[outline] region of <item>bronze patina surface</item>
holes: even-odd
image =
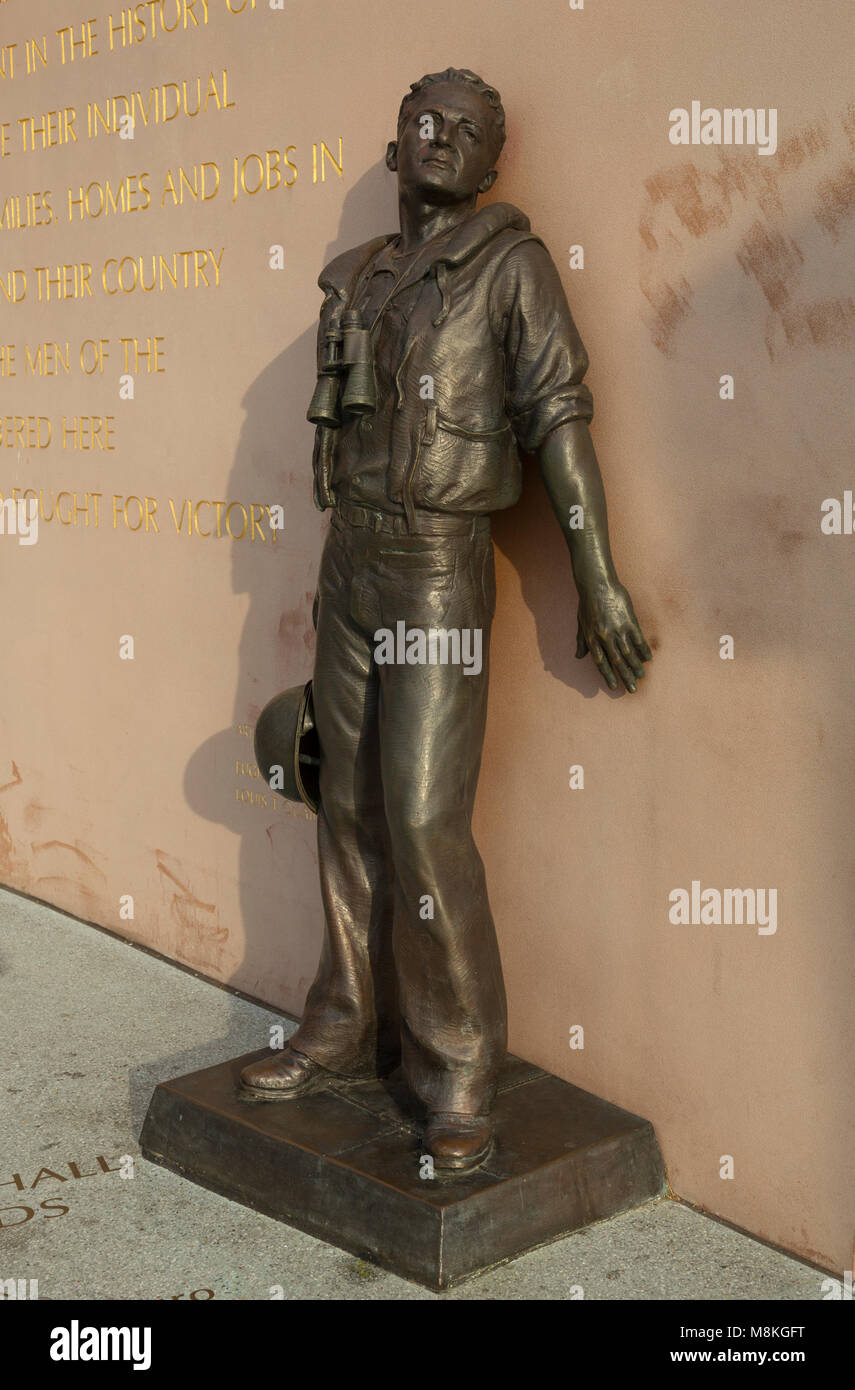
[[[253,1053],[157,1086],[140,1139],[144,1156],[226,1196],[370,1260],[402,1276],[438,1290],[534,1246],[661,1195],[665,1189],[664,1171],[651,1124],[512,1056],[506,1057],[499,1070],[494,1112],[497,1142],[491,1154],[476,1170],[457,1176],[430,1175],[420,1134],[425,1120],[399,1073],[386,1081],[340,1086],[282,1105],[249,1104],[240,1096],[239,1075],[246,1065],[271,1054]]]
[[[588,428],[594,405],[584,378],[588,362],[552,259],[522,212],[505,202],[477,209],[477,198],[492,189],[505,130],[499,95],[470,71],[450,69],[415,83],[402,105],[386,163],[398,178],[401,233],[381,236],[336,258],[322,273],[317,386],[308,414],[315,423],[314,499],[331,514],[315,598],[316,656],[312,686],[280,693],[257,721],[255,749],[265,776],[278,762],[282,792],[316,805],[325,944],[302,1020],[283,1052],[258,1052],[157,1087],[141,1135],[143,1154],[204,1185],[436,1288],[663,1192],[663,1165],[650,1124],[506,1054],[506,1000],[484,869],[470,828],[485,730],[490,634],[496,596],[490,514],[515,504],[521,490],[521,451],[534,453],[568,548],[578,591],[577,656],[590,653],[608,685],[634,691],[650,653],[611,558],[602,483]]]
[[[651,654],[611,558],[603,486],[588,427],[594,404],[584,378],[589,363],[551,256],[520,209],[503,202],[478,209],[478,198],[492,189],[506,129],[499,93],[468,70],[448,69],[415,82],[402,104],[386,162],[398,181],[400,229],[340,255],[322,271],[317,386],[308,414],[315,423],[314,496],[332,514],[318,581],[313,697],[315,727],[320,746],[318,844],[326,932],[321,961],[299,1028],[285,1053],[252,1066],[244,1078],[248,1096],[293,1101],[328,1086],[330,1074],[358,1079],[385,1073],[401,1059],[406,1080],[427,1114],[426,1144],[440,1167],[475,1168],[490,1150],[490,1116],[506,1049],[506,1000],[484,869],[470,829],[484,736],[495,581],[489,514],[513,505],[521,493],[521,450],[534,454],[568,548],[578,593],[577,656],[590,653],[609,687],[634,691]],[[456,634],[461,646],[441,648],[439,634]]]

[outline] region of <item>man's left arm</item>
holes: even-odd
[[[605,497],[602,480],[587,421],[577,418],[561,425],[548,434],[537,452],[540,470],[554,511],[570,551],[572,568],[579,598],[577,658],[589,653],[611,689],[617,688],[619,676],[628,690],[635,692],[637,679],[644,676],[643,663],[653,656],[637,621],[629,594],[618,578],[610,551]]]
[[[589,361],[572,318],[556,267],[545,247],[536,242],[524,242],[506,257],[498,290],[503,301],[509,414],[521,448],[537,455],[543,481],[570,552],[572,569],[579,597],[577,658],[589,652],[609,687],[616,690],[619,679],[633,693],[652,654],[637,621],[628,592],[619,581],[610,551],[605,493],[588,423],[593,413],[592,395],[583,380]]]

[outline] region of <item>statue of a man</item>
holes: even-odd
[[[319,385],[309,415],[316,423],[315,502],[332,513],[318,583],[313,701],[321,752],[318,845],[326,930],[321,962],[299,1027],[285,1050],[244,1069],[241,1083],[248,1097],[281,1101],[386,1074],[399,1063],[425,1115],[424,1145],[439,1173],[468,1172],[484,1162],[492,1146],[491,1108],[506,1047],[506,1002],[496,935],[471,822],[485,726],[490,628],[496,599],[490,513],[514,505],[522,489],[518,447],[534,454],[568,547],[579,597],[577,657],[590,653],[609,687],[634,690],[651,654],[611,559],[603,487],[589,431],[593,397],[583,381],[588,362],[553,261],[522,212],[503,202],[476,210],[478,197],[493,188],[506,121],[498,93],[471,71],[451,68],[421,78],[404,98],[385,162],[398,178],[400,233],[384,236],[336,257],[320,276]]]

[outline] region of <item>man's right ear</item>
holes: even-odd
[[[388,169],[393,172],[397,170],[397,153],[398,147],[396,141],[391,141],[387,147],[386,158],[385,162]]]

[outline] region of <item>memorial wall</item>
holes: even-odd
[[[412,7],[383,0],[146,0],[0,0],[0,576],[3,620],[0,719],[0,881],[296,1016],[315,972],[322,929],[313,815],[271,793],[254,761],[252,727],[269,698],[312,674],[315,578],[327,519],[312,505],[312,425],[319,271],[339,252],[398,226],[394,179],[383,162],[400,99],[420,75],[454,65],[473,69],[502,92],[509,133],[491,200],[522,207],[554,256],[591,362],[593,434],[607,487],[615,559],[655,653],[639,695],[610,695],[590,662],[575,661],[576,599],[566,549],[534,466],[527,467],[522,502],[494,519],[498,586],[487,737],[475,820],[508,983],[511,1050],[653,1122],[676,1195],[825,1267],[852,1268],[855,1233],[852,800],[853,420],[855,137],[852,49],[829,37],[849,32],[849,6],[666,0],[477,0]]]

